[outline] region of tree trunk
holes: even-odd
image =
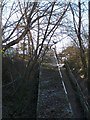
[[[23,61],[25,58],[25,49],[26,45],[25,44],[25,40],[26,38],[24,36],[23,48]]]
[[[79,42],[80,50],[80,54],[83,68],[85,77],[87,77],[87,69],[86,58],[85,60],[86,56],[85,58],[85,52],[83,48],[81,34],[81,5],[80,0],[78,1],[79,13],[79,19],[78,32],[77,34]]]
[[[0,2],[0,119],[2,119],[2,50],[1,52],[2,48],[2,28],[1,30],[2,24],[2,2]]]
[[[90,1],[88,2],[88,6],[89,10],[88,13],[89,19],[88,17],[89,21],[89,30],[88,43],[89,41],[88,46],[88,78],[87,82],[88,92],[90,96]]]

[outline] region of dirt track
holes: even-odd
[[[57,65],[55,61],[55,58],[51,57],[51,62],[49,63],[42,64],[41,69],[39,70],[41,70],[39,82],[39,87],[38,100],[37,113],[37,117],[40,118],[71,118],[73,115],[72,111],[69,106],[69,101],[68,101],[64,90],[63,87],[60,77],[58,70]]]
[[[56,63],[57,63],[54,56],[51,56],[49,59],[51,58],[52,59],[48,62],[44,62],[41,67],[40,71],[39,87],[38,100],[37,113],[37,117],[40,118],[85,118],[84,115],[84,113],[81,106],[76,92],[73,88],[71,82],[70,84],[70,79],[67,73],[65,68],[61,67],[62,79],[60,76],[58,68]],[[65,89],[64,88],[62,81],[63,81],[64,85],[65,83]],[[47,57],[45,57],[46,61],[47,61]],[[65,90],[66,89],[67,94],[66,95]]]

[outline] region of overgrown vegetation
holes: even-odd
[[[84,74],[85,76],[85,70],[83,68],[80,56],[80,51],[78,47],[70,46],[68,47],[64,50],[62,52],[63,57],[64,57],[68,58],[66,59],[69,64],[70,67],[74,73],[76,73],[75,75],[77,76],[77,74],[82,78],[85,78]],[[87,52],[84,53],[86,53],[86,57],[87,56]],[[89,58],[85,58],[87,59]]]
[[[3,102],[3,106],[2,110],[3,114],[3,118],[8,118],[27,117],[25,118],[29,117],[34,118],[36,117],[36,112],[37,98],[38,88],[39,72],[39,64],[36,64],[35,67],[34,67],[32,72],[30,78],[26,80],[27,79],[23,79],[23,75],[25,67],[24,63],[25,65],[26,63],[24,61],[20,60],[15,60],[11,61],[10,58],[4,58],[3,61],[4,62],[3,67],[3,97],[2,95]],[[13,74],[12,72],[13,70]]]

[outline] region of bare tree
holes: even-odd
[[[71,5],[70,6],[72,13],[73,17],[73,21],[75,32],[77,36],[80,49],[80,55],[82,63],[83,68],[85,75],[86,78],[87,74],[87,67],[86,60],[85,51],[83,45],[83,40],[81,36],[81,24],[82,26],[81,18],[82,20],[81,11],[81,4],[80,0],[78,2],[78,7],[79,11],[78,16],[78,26],[77,26],[75,18],[75,15]]]
[[[11,46],[15,45],[16,44],[24,38],[27,33],[29,29],[29,25],[31,22],[31,17],[33,13],[34,9],[35,10],[37,3],[34,2],[31,10],[28,16],[27,20],[27,24],[21,34],[18,38],[10,42],[5,45],[3,45],[3,50],[5,50],[9,48]],[[3,39],[3,43],[6,43],[14,33],[17,28],[22,20],[23,16],[24,18],[25,13],[24,11],[24,13],[19,20],[14,28],[9,36],[4,40]],[[27,8],[26,9],[27,11]]]
[[[7,21],[4,26],[7,26],[7,30],[10,29],[10,31],[9,35],[5,35],[5,39],[3,41],[3,46],[2,46],[4,51],[8,49],[10,47],[14,45],[19,43],[21,41],[25,39],[28,39],[28,46],[30,54],[30,58],[25,71],[24,78],[26,79],[30,76],[30,72],[31,72],[35,65],[38,61],[40,57],[43,57],[42,52],[45,41],[47,43],[46,48],[44,48],[44,54],[49,44],[53,37],[53,36],[60,25],[61,22],[64,18],[66,12],[68,8],[70,3],[65,4],[61,2],[50,2],[42,4],[42,2],[36,2],[30,3],[32,2],[23,3],[23,4],[18,0],[18,4],[17,4],[14,2],[15,5],[14,7],[12,6],[12,10],[18,6],[18,8],[15,14],[18,12],[20,15],[18,20],[12,23],[14,27],[11,30],[11,25],[12,24],[8,25],[10,20],[11,14],[8,20],[8,18],[7,17]],[[17,28],[19,29],[19,33],[17,38],[16,39],[17,33]],[[6,30],[5,27],[3,27],[3,35],[5,30]],[[36,36],[32,35],[35,33]],[[18,17],[18,14],[17,15]],[[26,77],[27,75],[27,78]]]
[[[56,22],[52,25],[54,26],[51,26],[51,22],[53,13],[54,5],[55,7],[55,2],[50,5],[52,5],[50,11],[49,9],[49,13],[47,23],[44,28],[45,32],[44,30],[43,39],[42,39],[40,44],[40,38],[41,37],[40,34],[42,33],[39,32],[41,27],[42,27],[42,26],[39,21],[38,19],[38,26],[37,30],[38,28],[37,42],[36,51],[35,49],[33,57],[30,59],[27,69],[25,70],[29,72],[27,73],[26,71],[27,76],[31,75],[30,74],[31,69],[34,67],[35,63],[37,63],[37,62],[41,55],[42,57],[44,54],[42,54],[42,50],[44,45],[44,43],[49,36],[49,39],[45,48],[44,47],[44,52],[45,54],[45,50],[46,51],[51,39],[53,36],[55,32],[58,27],[58,25],[61,21],[63,18],[63,17],[65,14],[69,6],[69,3],[66,8],[66,9],[63,10],[63,12]],[[31,61],[33,60],[33,64],[32,62],[30,64],[30,60]],[[40,19],[40,16],[39,17]],[[52,28],[49,28],[50,27]]]

